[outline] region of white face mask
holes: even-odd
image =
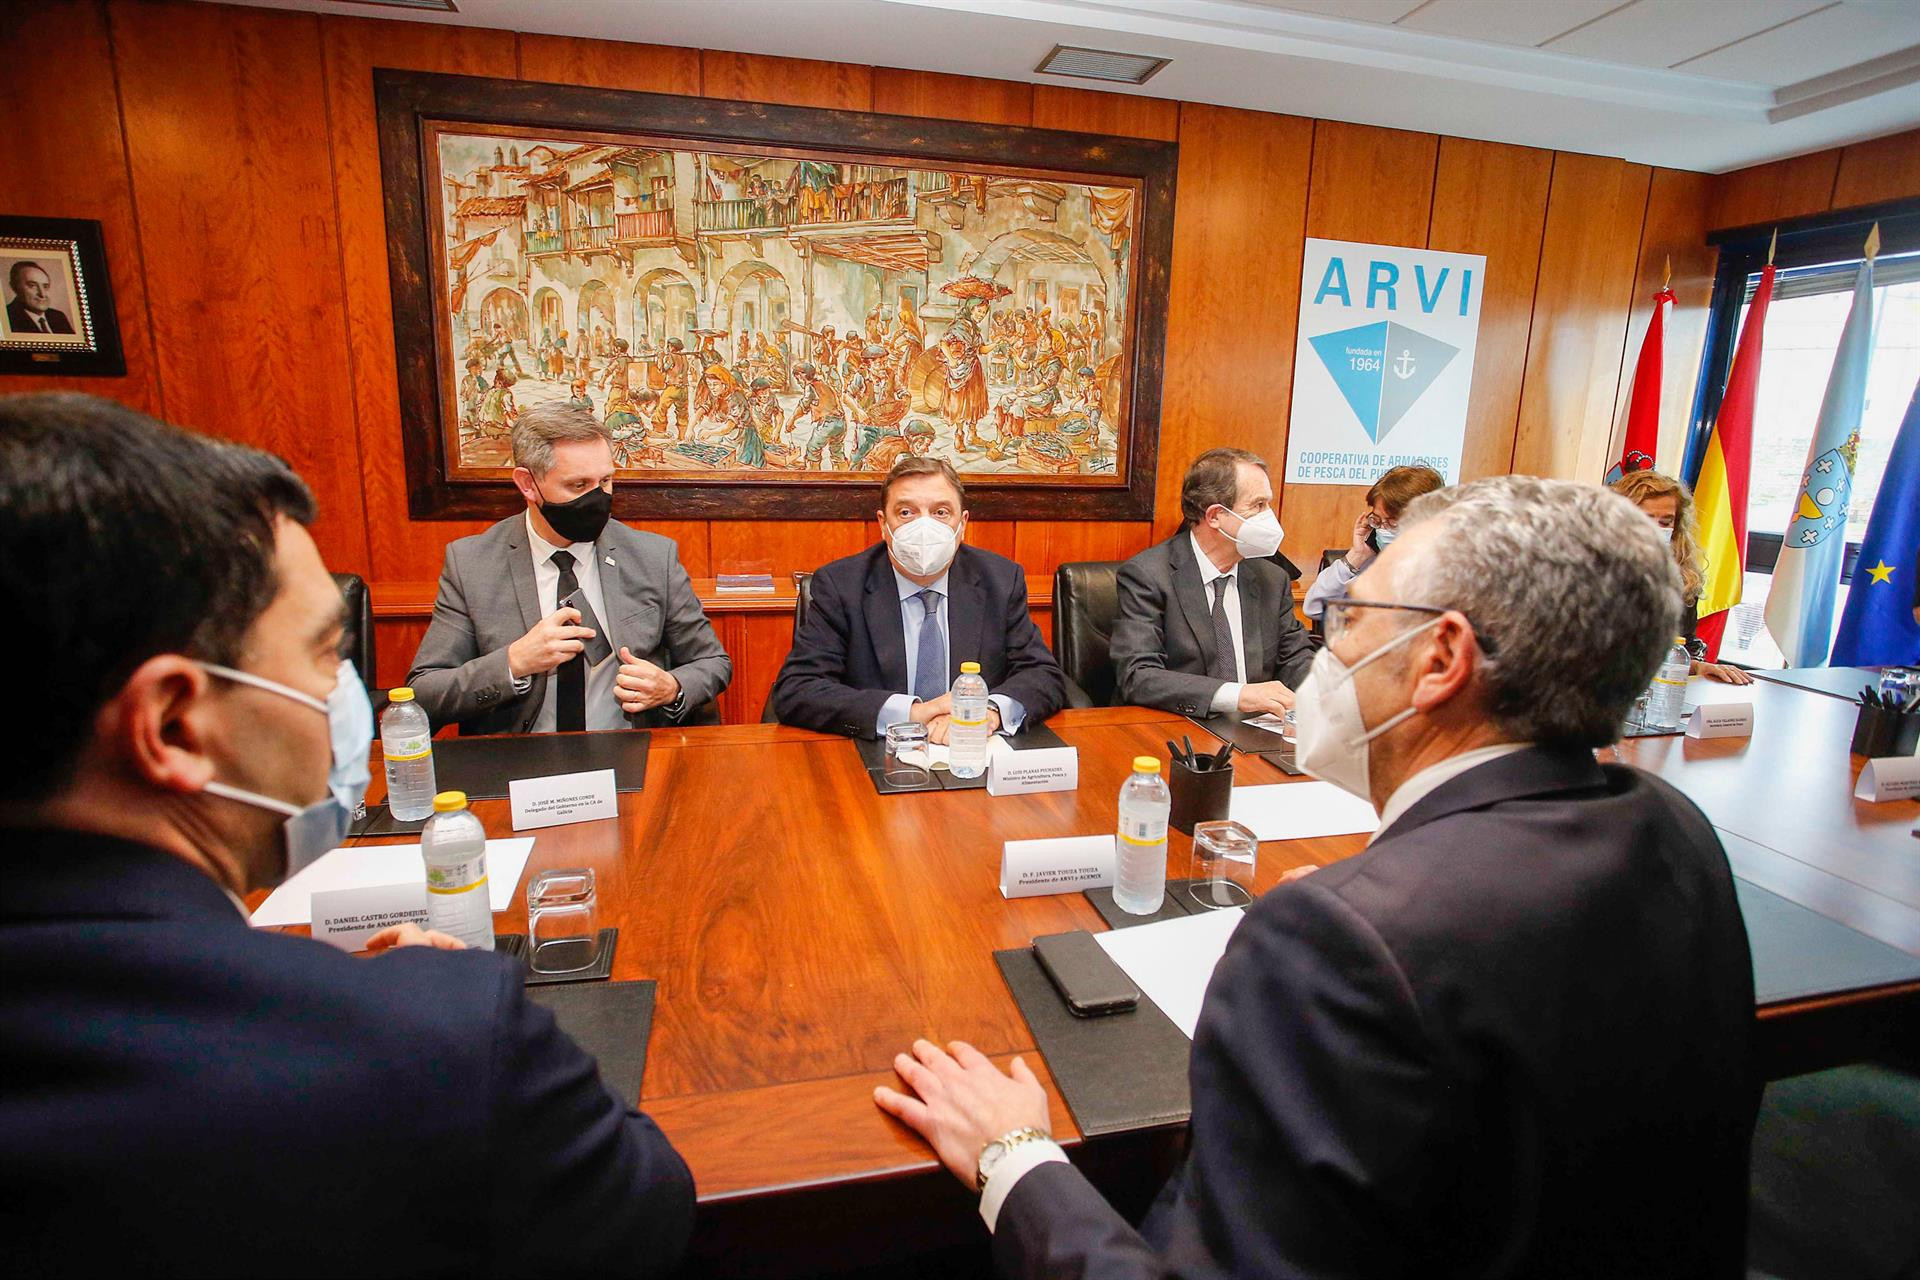
[[[1251,517],[1241,516],[1236,512],[1223,508],[1242,522],[1238,534],[1226,534],[1243,558],[1258,559],[1270,557],[1279,550],[1283,537],[1283,530],[1274,511],[1270,507]]]
[[[1394,637],[1349,668],[1327,647],[1319,651],[1295,695],[1296,763],[1307,774],[1330,783],[1362,799],[1371,801],[1369,743],[1416,713],[1411,705],[1369,731],[1364,724],[1354,680],[1356,672],[1442,621],[1437,616]]]
[[[340,662],[335,686],[325,702],[287,686],[257,675],[210,663],[199,664],[212,674],[283,696],[328,716],[332,751],[328,795],[304,807],[213,780],[204,787],[208,793],[284,815],[287,821],[280,827],[284,859],[276,885],[283,882],[341,843],[370,784],[369,756],[374,734],[371,706],[363,683],[349,659]]]
[[[889,539],[891,554],[906,573],[918,577],[936,575],[945,570],[955,556],[959,542],[958,533],[954,528],[932,516],[923,515],[893,530]]]

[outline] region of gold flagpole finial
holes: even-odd
[[[1666,291],[1670,289],[1671,279],[1671,259],[1670,254],[1665,257],[1664,263],[1662,291]]]
[[[1774,262],[1777,245],[1778,235],[1777,228],[1775,228],[1771,237],[1767,258],[1767,265],[1771,266]]]
[[[1865,243],[1865,258],[1871,262],[1878,254],[1881,242],[1880,229],[1877,220],[1872,227]]]

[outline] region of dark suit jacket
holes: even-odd
[[[1703,815],[1667,784],[1629,767],[1597,765],[1590,752],[1532,748],[1473,768],[1427,795],[1361,854],[1266,894],[1236,930],[1208,988],[1191,1055],[1192,1122],[1189,1161],[1137,1235],[1069,1165],[1045,1164],[1012,1187],[998,1220],[993,1249],[1006,1275],[1129,1277],[1742,1277],[1749,1135],[1759,1096],[1748,1075],[1754,998],[1746,935],[1723,850]]]
[[[812,575],[810,609],[772,691],[772,704],[780,723],[873,739],[878,712],[891,694],[908,692],[905,636],[894,572],[883,543],[829,564]],[[962,544],[948,575],[948,684],[957,677],[961,661],[978,661],[991,691],[1022,703],[1029,723],[1039,723],[1064,705],[1064,676],[1031,619],[1022,567],[999,555]]]
[[[1206,716],[1223,682],[1205,675],[1214,646],[1210,596],[1202,583],[1189,530],[1182,529],[1169,540],[1138,553],[1121,566],[1118,576],[1118,612],[1110,639],[1121,702],[1154,707],[1185,715]],[[1241,601],[1242,637],[1248,683],[1278,680],[1296,689],[1311,664],[1315,646],[1294,612],[1289,575],[1272,559],[1243,560],[1236,571]]]
[[[41,331],[33,322],[24,303],[16,299],[7,303],[7,315],[9,328],[17,336]],[[75,332],[69,319],[64,312],[54,308],[48,308],[43,314],[50,332],[58,334],[71,334]]]
[[[0,888],[0,1226],[9,1271],[22,1275],[336,1275],[665,1274],[682,1255],[692,1224],[693,1184],[685,1164],[649,1119],[628,1109],[546,1010],[526,1000],[518,966],[500,955],[407,949],[369,960],[302,938],[255,931],[213,881],[170,854],[78,832],[0,831],[6,865],[19,869]]]
[[[415,657],[408,681],[434,726],[457,721],[463,734],[528,733],[544,701],[548,675],[535,675],[526,694],[515,693],[506,650],[540,620],[541,614],[525,515],[508,516],[480,534],[455,540],[448,546],[431,623]],[[635,728],[719,722],[709,705],[731,681],[732,664],[706,616],[670,539],[611,520],[594,544],[611,640],[676,676],[685,697],[678,720],[659,707],[625,719]]]

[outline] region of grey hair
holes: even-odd
[[[590,410],[558,404],[533,406],[521,412],[512,431],[511,446],[514,466],[527,467],[537,478],[543,477],[553,466],[555,442],[600,439],[612,446],[612,433]]]
[[[1491,719],[1513,739],[1558,746],[1597,747],[1614,741],[1634,699],[1644,690],[1674,639],[1682,605],[1679,576],[1666,541],[1631,502],[1601,487],[1514,474],[1487,478],[1419,497],[1403,512],[1402,530],[1434,520],[1442,530],[1399,575],[1405,601],[1457,609],[1468,617],[1491,651],[1479,674]]]

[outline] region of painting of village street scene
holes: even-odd
[[[1125,474],[1137,188],[1079,184],[989,169],[932,169],[809,153],[679,148],[658,140],[436,123],[427,128],[442,319],[442,431],[454,475],[499,475],[517,416],[533,406],[562,402],[592,411],[612,429],[619,466],[665,479],[870,480],[908,453],[945,458],[963,474],[1109,486]]]

